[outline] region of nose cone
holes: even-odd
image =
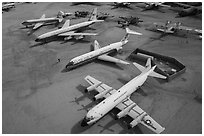
[[[38,42],[40,41],[40,38],[36,38],[35,41]]]
[[[83,127],[88,126],[88,125],[85,118],[84,118],[81,123],[82,128]]]

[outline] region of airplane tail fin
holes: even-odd
[[[128,28],[126,28],[126,35],[122,38],[121,42],[124,41],[128,40],[129,34],[142,35],[141,33],[131,30]]]
[[[57,15],[57,17],[59,20],[59,22],[62,22],[64,13],[63,11],[59,11]]]
[[[91,18],[90,16],[89,21],[97,20],[97,8],[94,8],[91,14]]]
[[[163,79],[166,79],[167,77],[155,72],[154,71],[155,67],[156,69],[156,65],[152,67],[151,66],[151,58],[148,58],[148,59],[145,66],[143,66],[137,63],[133,63],[140,71],[145,73],[148,72],[149,74],[149,76],[155,77]]]
[[[105,20],[98,20],[97,17],[97,8],[94,8],[89,19],[87,20],[90,21],[99,22],[103,22]]]

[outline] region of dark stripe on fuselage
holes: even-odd
[[[98,58],[98,56],[100,56],[104,54],[108,54],[111,53],[116,52],[116,49],[112,50],[111,50],[102,54],[98,55],[93,57],[80,62],[75,64],[71,66],[67,66],[69,67],[66,66],[66,68],[67,70],[71,70],[75,68],[84,64],[86,64]]]

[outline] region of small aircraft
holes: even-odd
[[[123,45],[125,45],[128,41],[129,34],[131,34],[142,35],[142,34],[131,30],[128,28],[126,28],[126,34],[120,42],[113,43],[107,46],[101,48],[99,44],[95,39],[94,44],[94,51],[92,51],[88,53],[84,54],[74,58],[66,65],[65,70],[70,70],[77,67],[78,66],[91,61],[95,59],[104,60],[102,61],[107,61],[115,63],[126,64],[124,65],[130,64],[127,62],[113,57],[106,55],[112,53],[116,51],[120,51],[122,49]]]
[[[85,91],[85,92],[89,92],[95,90],[99,93],[93,97],[94,100],[103,99],[105,99],[95,106],[90,110],[88,112],[82,121],[81,124],[82,127],[94,124],[114,108],[118,108],[120,111],[116,116],[117,120],[123,117],[128,116],[132,118],[132,123],[131,121],[129,125],[128,123],[128,128],[132,128],[136,126],[136,125],[140,123],[156,133],[160,133],[164,131],[166,129],[160,125],[144,111],[134,102],[130,99],[130,95],[134,92],[141,86],[142,86],[148,77],[149,76],[155,77],[163,79],[166,79],[166,77],[158,73],[154,72],[156,65],[152,67],[151,66],[151,60],[150,57],[147,61],[147,62],[145,67],[136,63],[133,63],[142,73],[117,90],[92,77],[89,75],[85,77],[85,79],[90,85]]]
[[[171,7],[162,3],[164,2],[145,2],[146,6],[145,4],[145,7],[142,8],[145,8],[141,11],[152,10],[157,10],[161,12],[164,12],[158,9],[161,7],[169,7],[167,8]]]
[[[91,13],[88,11],[75,11],[74,15],[76,16],[74,17],[80,18],[84,18],[90,15]]]
[[[97,17],[97,19],[102,20],[106,20],[110,18],[113,18],[115,16],[108,14],[110,13],[106,13],[100,12],[100,13]]]
[[[118,24],[121,24],[123,28],[124,27],[131,25],[138,26],[138,25],[140,22],[144,22],[138,17],[134,17],[132,16],[128,17],[124,17],[120,16],[119,18],[123,20],[124,21],[120,21],[119,19]]]
[[[8,11],[12,8],[15,8],[15,3],[11,2],[13,3],[10,3],[2,4],[2,12],[7,11]]]
[[[170,21],[168,21],[164,24],[166,25],[161,25],[157,23],[154,23],[154,26],[156,26],[152,29],[146,29],[148,30],[160,32],[162,33],[161,37],[163,37],[169,34],[174,34],[175,36],[179,36],[180,31],[181,32],[185,32],[186,34],[189,33],[199,35],[200,38],[202,37],[200,35],[202,35],[202,30],[197,29],[185,26],[180,25],[183,24],[179,22],[173,23]]]
[[[72,25],[70,25],[70,20],[66,20],[66,21],[62,27],[62,28],[43,34],[37,37],[36,42],[45,41],[46,43],[47,39],[53,38],[51,37],[56,36],[60,36],[65,37],[64,40],[69,40],[73,38],[78,39],[76,40],[81,39],[85,38],[83,37],[85,36],[98,35],[94,33],[84,33],[78,32],[83,30],[84,30],[84,29],[93,24],[98,22],[102,22],[105,20],[99,20],[96,18],[97,14],[97,8],[94,8],[93,13],[92,11],[92,15],[89,19],[89,20],[78,24]]]
[[[34,27],[31,29],[35,30],[42,26],[46,24],[46,25],[51,24],[57,24],[62,22],[63,20],[63,16],[65,16],[65,13],[61,11],[59,11],[56,17],[49,18],[45,18],[45,14],[42,15],[41,18],[37,19],[27,20],[23,22],[22,21],[22,25],[26,26],[26,28],[30,27]]]
[[[133,9],[132,8],[131,6],[130,8],[130,4],[132,3],[126,2],[112,2],[114,3],[109,5],[114,6],[110,9],[123,8]]]

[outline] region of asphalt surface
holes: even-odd
[[[133,9],[117,9],[111,10],[111,6],[101,2],[101,6],[97,6],[99,12],[107,12],[116,17],[105,22],[92,25],[95,30],[90,30],[86,32],[96,32],[100,34],[93,37],[88,37],[84,40],[78,41],[73,40],[66,42],[59,38],[52,41],[46,44],[40,45],[35,42],[36,37],[44,33],[57,29],[54,25],[44,26],[29,35],[30,29],[23,29],[21,24],[24,20],[38,18],[44,13],[49,17],[56,15],[59,10],[70,12],[81,10],[91,11],[96,6],[92,5],[83,5],[71,6],[71,3],[37,3],[35,4],[21,4],[16,6],[16,8],[2,14],[2,133],[7,134],[33,134],[46,133],[50,134],[61,133],[59,134],[94,133],[111,133],[115,134],[120,133],[153,133],[142,125],[129,130],[122,120],[114,120],[111,114],[106,115],[98,122],[92,126],[83,128],[79,124],[89,109],[97,103],[91,100],[92,96],[88,95],[83,92],[88,85],[83,78],[88,74],[103,82],[117,89],[139,74],[139,70],[132,65],[127,66],[100,61],[98,61],[84,65],[69,72],[61,72],[69,61],[72,58],[90,51],[92,43],[96,38],[101,46],[120,41],[125,34],[125,30],[119,27],[116,21],[118,16],[137,16],[144,20],[140,27],[130,26],[130,29],[143,33],[143,36],[130,36],[129,43],[124,46],[122,53],[115,56],[125,60],[132,51],[139,47],[146,50],[151,51],[176,58],[178,60],[186,66],[186,72],[169,82],[162,82],[152,77],[148,78],[144,85],[136,92],[132,94],[131,99],[135,102],[152,117],[159,123],[167,129],[162,133],[171,134],[198,134],[202,133],[202,57],[202,40],[199,40],[192,36],[186,38],[171,36],[164,37],[160,40],[152,40],[152,37],[157,38],[161,34],[145,30],[152,22],[160,22],[165,23],[167,19],[174,22],[181,21],[183,25],[196,28],[201,29],[202,20],[194,17],[175,18],[175,13],[167,9],[163,9],[165,13],[154,11],[141,12],[141,8],[133,6]],[[71,20],[71,25],[87,19],[81,19]]]

